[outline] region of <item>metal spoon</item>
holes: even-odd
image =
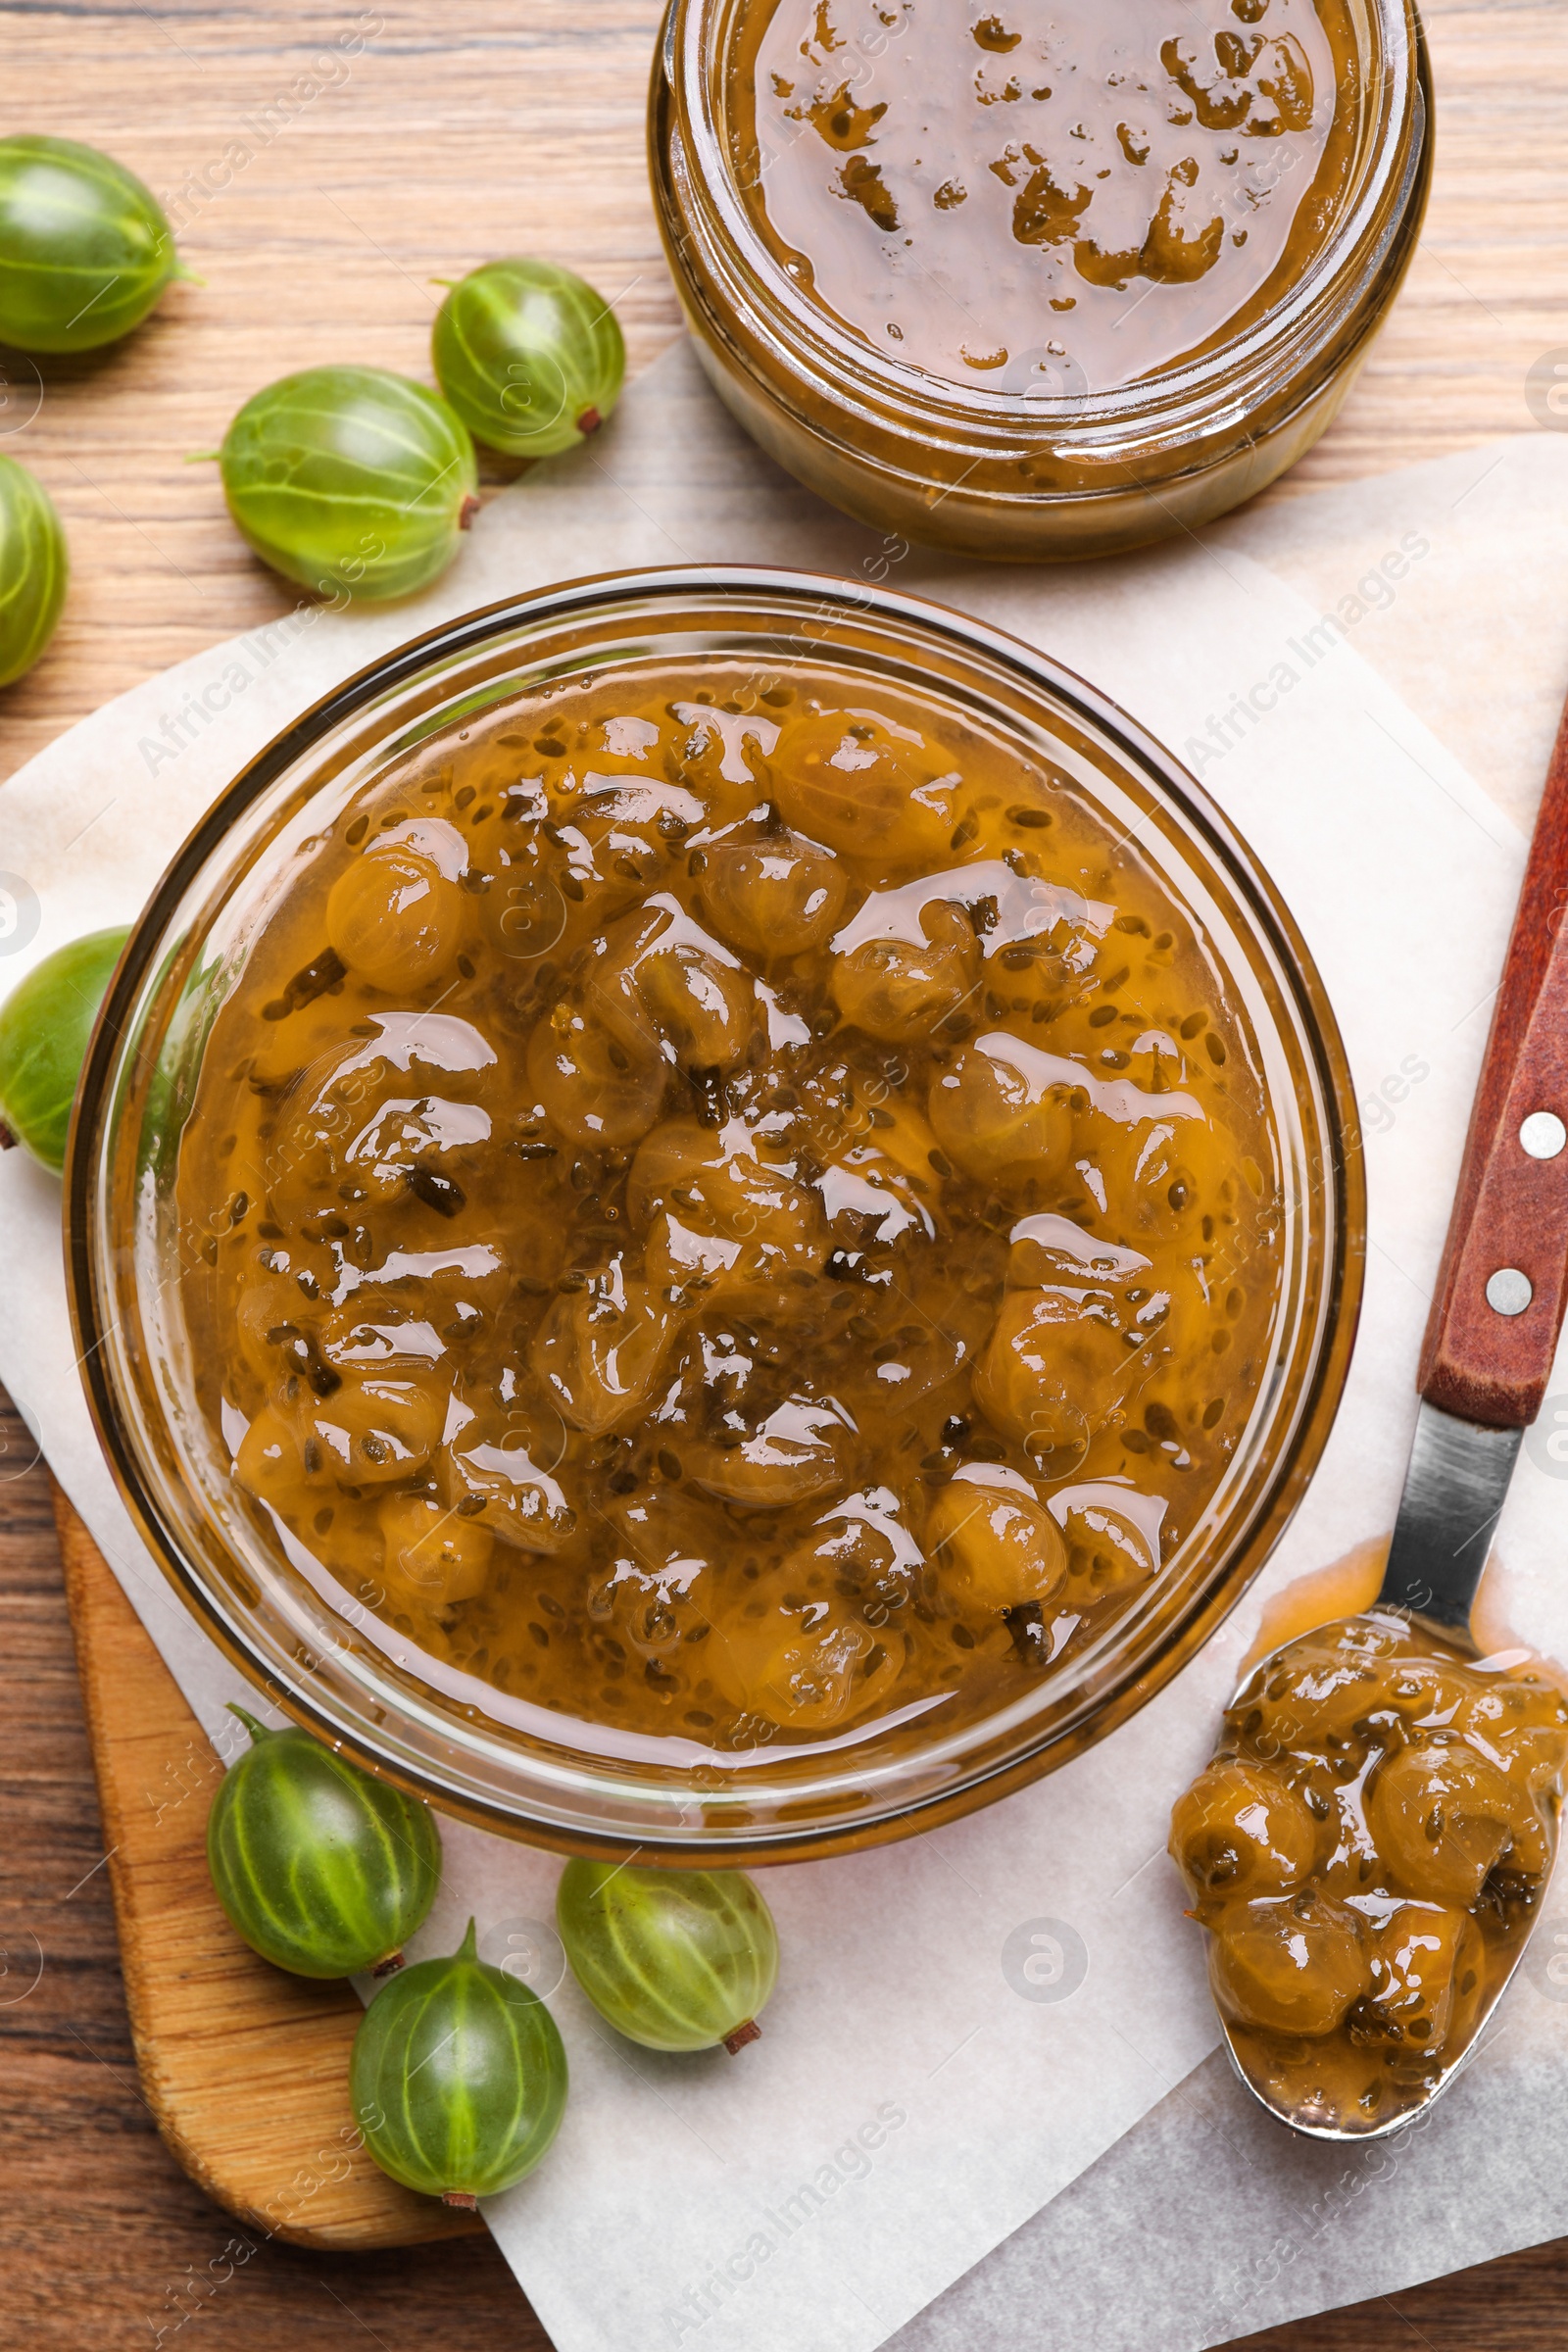
[[[1552,755],[1485,1054],[1440,1276],[1418,1368],[1419,1416],[1377,1609],[1409,1617],[1460,1656],[1477,1657],[1470,1613],[1526,1430],[1544,1398],[1568,1296],[1568,715],[1566,709]],[[1422,2093],[1365,2125],[1329,2124],[1286,2108],[1250,2070],[1247,2050],[1224,2026],[1232,2057],[1248,2088],[1280,2119],[1316,2139],[1365,2141],[1398,2129],[1442,2092],[1469,2055],[1529,1942],[1528,1928],[1493,1985],[1466,2045]]]

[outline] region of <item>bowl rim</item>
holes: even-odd
[[[500,600],[441,622],[365,664],[307,708],[245,763],[185,838],[141,909],[105,994],[78,1083],[68,1141],[63,1202],[67,1287],[74,1348],[95,1432],[121,1499],[153,1559],[199,1626],[234,1667],[292,1718],[368,1770],[475,1827],[563,1853],[603,1853],[675,1866],[749,1867],[835,1854],[912,1836],[989,1804],[1069,1760],[1115,1730],[1188,1663],[1256,1577],[1295,1513],[1328,1441],[1349,1367],[1364,1280],[1366,1220],[1364,1158],[1348,1054],[1313,958],[1284,900],[1255,852],[1172,752],[1100,688],[1022,638],[931,599],[786,566],[716,564],[639,566],[593,574]],[[800,607],[802,611],[908,625],[1010,671],[1049,706],[1087,719],[1134,770],[1156,780],[1241,896],[1294,1001],[1303,1048],[1317,1067],[1331,1151],[1321,1189],[1330,1201],[1316,1352],[1289,1440],[1269,1473],[1230,1560],[1170,1619],[1154,1655],[1119,1669],[1083,1721],[932,1788],[884,1800],[879,1810],[805,1824],[795,1817],[770,1821],[762,1834],[618,1836],[593,1824],[576,1830],[455,1791],[393,1761],[311,1694],[311,1669],[287,1688],[238,1640],[165,1522],[135,1456],[110,1373],[98,1258],[101,1145],[121,1069],[123,1035],[172,915],[237,819],[280,777],[345,721],[421,672],[521,628],[537,629],[661,596],[677,612],[700,596],[720,602],[726,592]],[[815,639],[813,651],[831,658],[832,640]]]

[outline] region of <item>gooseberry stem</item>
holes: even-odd
[[[603,422],[603,416],[596,406],[590,406],[581,413],[576,421],[579,432],[586,436],[598,430]]]
[[[470,495],[465,498],[459,514],[459,527],[464,530],[470,528],[473,519],[480,510],[481,503],[479,499]]]
[[[0,1120],[0,1152],[8,1151],[17,1147],[19,1140],[10,1128],[4,1122]]]
[[[227,1702],[227,1710],[245,1726],[254,1743],[270,1736],[270,1728],[261,1723],[236,1702]]]
[[[401,1970],[405,1965],[405,1955],[401,1949],[388,1954],[374,1964],[369,1972],[373,1978],[379,1979]]]
[[[442,2201],[447,2207],[469,2212],[477,2212],[477,2196],[471,2193],[453,2190],[442,2193]]]
[[[723,2037],[723,2046],[732,2057],[748,2044],[760,2038],[762,2030],[755,2020],[746,2020]]]

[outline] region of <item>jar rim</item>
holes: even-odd
[[[731,169],[716,105],[728,68],[738,17],[749,0],[670,0],[653,70],[674,102],[674,134],[688,143],[692,165],[687,184],[745,279],[747,296],[797,364],[852,406],[887,405],[919,421],[933,439],[951,438],[955,421],[977,437],[1040,442],[1066,436],[1104,459],[1134,454],[1198,418],[1212,427],[1216,394],[1245,414],[1256,383],[1308,360],[1316,345],[1330,343],[1361,289],[1373,280],[1422,167],[1428,115],[1424,34],[1415,0],[1360,0],[1369,36],[1361,86],[1378,94],[1377,118],[1359,141],[1353,193],[1325,240],[1282,300],[1237,337],[1221,340],[1186,363],[1109,389],[1054,395],[1018,394],[941,377],[882,351],[821,305],[808,301],[760,234]]]

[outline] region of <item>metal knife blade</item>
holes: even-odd
[[[1492,1427],[1458,1418],[1422,1400],[1395,1530],[1379,1598],[1380,1605],[1396,1606],[1468,1641],[1471,1609],[1512,1477],[1523,1435],[1522,1429]]]

